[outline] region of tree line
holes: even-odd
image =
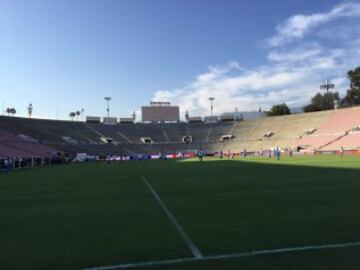
[[[334,109],[335,107],[339,108],[343,108],[356,106],[360,105],[360,66],[347,72],[347,77],[350,82],[349,88],[346,92],[346,94],[342,99],[338,92],[334,92],[330,91],[323,93],[319,92],[314,95],[311,99],[310,103],[304,106],[303,109],[304,112],[311,112],[327,110]],[[266,112],[266,115],[269,116],[282,115],[291,114],[290,108],[285,103],[272,106],[271,110]]]

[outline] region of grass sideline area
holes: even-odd
[[[155,161],[123,162],[110,165],[102,164],[76,164],[69,166],[55,166],[43,169],[30,169],[0,175],[0,269],[80,269],[118,264],[192,257],[192,253],[141,178],[145,176],[192,240],[205,256],[301,246],[334,244],[360,241],[360,157],[354,156],[324,156],[286,157],[279,161],[266,158],[227,159],[207,158],[201,163],[195,159],[180,161]],[[360,246],[348,248],[264,255],[209,261],[188,262],[171,265],[136,268],[132,269],[181,269],[185,270],[212,269],[232,270],[239,269],[275,270],[280,269],[360,269]]]

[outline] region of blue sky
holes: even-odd
[[[360,64],[360,1],[313,1],[257,0],[247,1],[181,0],[152,1],[126,0],[62,0],[57,1],[43,0],[0,0],[0,88],[0,108],[15,107],[20,115],[25,115],[28,102],[34,103],[34,117],[62,118],[67,119],[69,112],[84,108],[87,115],[105,115],[104,95],[114,97],[111,106],[112,115],[127,116],[151,100],[169,100],[181,106],[182,112],[189,110],[191,115],[203,115],[209,113],[208,95],[216,96],[215,112],[233,111],[236,106],[241,110],[255,110],[259,107],[267,108],[284,100],[292,106],[304,105],[318,88],[319,84],[328,76],[335,82],[338,91],[344,93],[348,83],[345,76],[347,70]]]

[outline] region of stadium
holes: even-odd
[[[91,159],[96,156],[103,159],[112,156],[124,159],[159,159],[161,155],[170,159],[188,155],[195,157],[201,148],[209,156],[217,156],[221,151],[227,156],[229,151],[233,155],[262,156],[276,148],[280,148],[285,155],[326,154],[336,153],[357,154],[360,147],[360,107],[271,117],[263,117],[247,120],[238,119],[236,115],[223,117],[214,116],[208,117],[191,117],[185,122],[180,122],[179,113],[174,114],[173,118],[169,117],[168,107],[154,107],[160,115],[167,115],[168,119],[164,120],[150,112],[150,116],[143,114],[145,120],[138,123],[129,118],[123,119],[112,118],[110,124],[107,117],[87,117],[86,122],[76,121],[61,121],[0,116],[1,134],[1,159],[8,157],[14,158],[15,163],[20,159],[29,166],[33,163],[28,160],[33,158],[37,163],[41,160],[48,163],[55,162],[67,154],[73,159],[79,154]],[[14,164],[15,168],[22,165]],[[178,106],[172,106],[178,111]]]
[[[1,0],[0,5],[1,14],[0,71],[0,194],[0,270],[240,270],[360,270],[360,38],[360,2],[339,0],[317,1],[253,1],[109,0],[33,0]]]
[[[21,118],[4,116],[0,117],[0,158],[11,160],[12,172],[1,175],[2,209],[2,259],[0,263],[2,269],[36,269],[217,269],[238,269],[242,267],[258,269],[278,269],[276,265],[285,263],[293,269],[307,269],[309,261],[317,260],[317,269],[353,269],[359,265],[358,208],[358,176],[360,144],[360,107],[243,120],[236,117],[189,118],[186,122],[180,122],[177,113],[165,121],[158,116],[169,115],[166,108],[156,106],[157,113],[144,114],[146,121],[137,123],[128,118],[123,124],[119,118],[111,121],[89,116],[85,122]],[[281,160],[275,159],[274,149],[281,149]],[[200,150],[205,155],[202,162],[197,161]],[[63,165],[69,159],[72,164]]]

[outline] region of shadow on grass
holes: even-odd
[[[146,176],[171,211],[205,255],[220,254],[314,244],[327,244],[356,241],[360,240],[360,215],[357,207],[360,203],[359,191],[360,181],[359,175],[360,161],[359,157],[347,157],[322,156],[285,158],[280,161],[254,158],[234,160],[207,158],[202,163],[196,160],[123,162],[110,165],[102,164],[79,164],[16,172],[0,180],[0,216],[5,217],[0,227],[2,238],[0,248],[7,259],[7,269],[79,269],[94,265],[107,265],[148,260],[170,259],[188,256],[188,250],[141,180],[142,175]],[[218,269],[225,265],[230,269],[238,269],[244,265],[254,269],[289,269],[276,260],[278,265],[266,268],[267,260],[262,268],[251,261],[248,265],[242,261],[190,265],[173,269]],[[335,264],[348,259],[347,252],[333,261]],[[290,258],[287,263],[292,263],[296,259]]]

